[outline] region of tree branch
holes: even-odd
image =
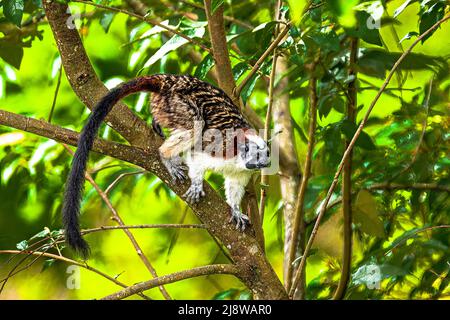
[[[229,56],[225,28],[224,30],[223,11],[223,4],[212,14],[211,0],[204,0],[205,10],[208,22],[208,27],[215,61],[217,70],[220,70],[217,75],[218,75],[219,86],[224,90],[227,95],[235,100],[235,105],[240,106],[239,99],[234,99],[233,92],[236,84],[233,75]]]
[[[352,153],[350,153],[344,164],[342,182],[342,192],[343,230],[344,235],[343,242],[343,249],[341,274],[338,286],[333,296],[333,300],[339,300],[344,297],[350,277],[351,269],[352,247],[352,182],[351,178],[352,174]],[[353,123],[355,123],[357,114],[357,71],[355,70],[358,51],[358,38],[351,38],[350,43],[349,76],[354,76],[353,80],[348,84],[347,103],[346,118]],[[347,148],[349,144],[349,140],[345,140],[345,148]]]
[[[328,191],[322,207],[320,211],[310,237],[306,246],[305,251],[301,260],[300,265],[296,273],[293,285],[291,288],[289,295],[293,296],[294,292],[303,272],[305,266],[306,260],[317,232],[321,220],[326,210],[329,201],[338,182],[338,179],[342,171],[343,165],[352,150],[368,119],[372,110],[389,83],[395,72],[401,63],[405,58],[420,41],[440,25],[449,19],[450,15],[447,15],[432,26],[418,37],[404,53],[398,59],[393,66],[386,79],[368,108],[364,117],[345,151],[331,185]]]
[[[133,229],[148,229],[165,228],[188,229],[206,229],[206,226],[199,224],[144,224],[140,225],[130,225],[108,226],[103,226],[95,228],[80,230],[83,235],[92,233],[96,232],[112,230]]]
[[[311,65],[306,66],[310,74],[309,87],[309,126],[307,151],[304,168],[303,169],[303,175],[299,189],[295,206],[295,210],[291,244],[289,252],[289,261],[287,277],[286,279],[287,283],[287,288],[291,288],[292,282],[292,276],[297,253],[302,254],[304,250],[305,235],[304,206],[305,197],[309,179],[311,175],[312,159],[313,151],[315,143],[315,135],[317,120],[317,105],[318,101],[317,94],[317,76],[315,75],[315,71],[317,64],[317,60],[310,64]],[[304,281],[304,273],[297,294],[297,299],[304,299],[305,292]]]
[[[272,67],[270,75],[268,92],[268,96],[269,100],[267,109],[264,130],[264,140],[268,141],[270,137],[269,136],[270,126],[272,119],[274,88],[276,74],[276,70],[278,55],[275,48],[273,55],[272,62]],[[261,187],[260,196],[259,213],[261,224],[263,224],[267,192],[268,185],[269,179],[268,175],[261,174]],[[274,19],[277,20],[279,19],[281,4],[281,0],[278,0],[275,9],[275,14]],[[275,28],[275,38],[278,34],[279,30],[278,25]]]
[[[217,265],[212,265],[204,266],[182,271],[167,275],[144,282],[139,283],[129,287],[121,291],[111,294],[101,299],[104,300],[118,300],[123,299],[137,293],[154,288],[154,287],[179,281],[195,277],[214,274],[223,274],[238,275],[238,270],[235,265],[229,264],[219,264]]]

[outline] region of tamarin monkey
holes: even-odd
[[[80,204],[84,185],[84,177],[89,153],[102,122],[117,102],[130,94],[143,91],[151,92],[152,127],[157,134],[165,138],[162,128],[167,128],[170,134],[159,149],[160,158],[174,180],[186,180],[185,169],[192,183],[184,195],[190,203],[198,202],[204,196],[203,185],[205,171],[210,170],[223,174],[226,199],[231,208],[230,222],[234,221],[237,228],[244,230],[250,219],[240,211],[240,203],[244,193],[244,189],[254,170],[270,166],[270,156],[267,144],[251,127],[238,108],[224,92],[210,84],[190,76],[182,76],[161,74],[139,77],[119,85],[102,98],[90,115],[81,133],[72,163],[72,168],[67,180],[63,208],[63,221],[67,244],[85,257],[89,254],[89,246],[81,235],[79,223]],[[215,134],[208,153],[205,147],[205,141],[201,141],[195,131],[200,129],[200,138],[205,137],[207,132],[219,133]]]

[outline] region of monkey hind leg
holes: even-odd
[[[163,163],[174,181],[178,180],[183,181],[187,179],[186,172],[188,168],[184,163],[182,158],[180,155],[192,148],[194,143],[193,134],[192,130],[175,130],[167,140],[163,143],[159,149],[160,157]]]

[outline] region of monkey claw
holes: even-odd
[[[236,229],[238,229],[242,231],[244,231],[249,224],[250,226],[250,221],[247,215],[243,214],[239,209],[232,209],[231,214],[231,218],[230,216],[229,223],[230,223],[234,222],[236,225]]]
[[[173,158],[169,160],[162,159],[163,164],[164,164],[168,171],[173,181],[175,182],[178,180],[181,182],[187,179],[187,176],[185,172],[188,169],[186,165],[183,164],[181,158],[177,157],[178,158]]]
[[[194,183],[194,181],[189,188],[184,195],[184,196],[189,203],[197,203],[200,201],[201,197],[203,197],[205,196],[205,192],[203,190],[203,182],[198,183]]]

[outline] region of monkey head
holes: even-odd
[[[265,168],[270,166],[271,162],[270,157],[270,151],[267,142],[252,130],[247,130],[244,135],[244,139],[237,138],[237,166],[244,168],[248,170],[256,170]]]

